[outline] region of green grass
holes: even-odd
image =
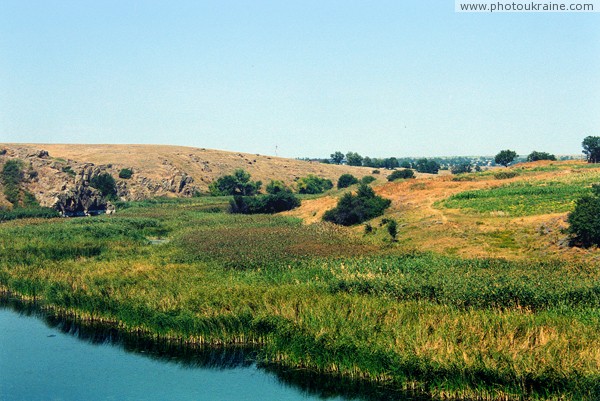
[[[307,226],[296,218],[264,215],[228,215],[220,212],[229,199],[208,197],[183,200],[164,199],[123,204],[116,215],[75,219],[15,220],[0,224],[0,288],[37,300],[58,314],[75,314],[78,318],[115,321],[122,330],[189,344],[259,344],[259,360],[270,363],[337,374],[440,397],[469,399],[590,400],[600,397],[600,269],[594,265],[580,265],[551,261],[512,262],[499,259],[463,259],[426,253],[400,253],[388,244],[377,246],[346,229],[324,223]],[[492,233],[501,244],[512,246],[511,238],[500,232]],[[169,242],[154,246],[147,238],[168,238]]]
[[[591,185],[600,181],[600,173],[581,173],[574,178],[570,177],[551,181],[524,181],[512,183],[495,188],[489,189],[467,191],[456,194],[436,204],[441,207],[462,209],[469,213],[486,214],[502,214],[515,217],[552,213],[560,213],[572,210],[576,199],[590,192]]]

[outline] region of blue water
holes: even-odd
[[[319,394],[304,390],[299,386],[285,384],[274,375],[256,367],[253,363],[225,363],[234,367],[219,368],[219,356],[211,368],[202,367],[210,364],[205,361],[194,364],[191,358],[182,363],[178,357],[147,355],[140,351],[130,353],[123,345],[116,345],[106,340],[90,338],[83,340],[74,335],[50,326],[42,318],[23,315],[8,308],[0,307],[0,400],[88,400],[258,400],[315,400],[319,399],[340,400],[349,399],[333,394]]]

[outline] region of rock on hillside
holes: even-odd
[[[210,183],[222,175],[231,174],[235,169],[242,168],[249,172],[254,180],[260,180],[265,184],[273,179],[280,180],[291,186],[300,177],[312,174],[328,178],[335,182],[341,174],[349,173],[362,177],[371,173],[371,168],[330,165],[320,163],[251,154],[177,146],[143,145],[76,145],[54,144],[0,144],[0,149],[6,149],[6,153],[0,156],[0,164],[11,158],[19,158],[25,162],[26,167],[31,173],[26,175],[23,185],[35,196],[42,206],[56,207],[60,210],[69,210],[73,208],[91,210],[99,206],[97,195],[88,190],[90,181],[99,174],[110,173],[116,180],[119,198],[125,200],[138,200],[160,196],[191,196],[197,192],[206,192]],[[128,179],[118,179],[119,173],[124,168],[132,169],[133,175]]]

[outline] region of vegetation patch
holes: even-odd
[[[372,188],[361,183],[356,194],[348,193],[344,194],[335,208],[327,211],[323,216],[323,220],[346,226],[358,224],[382,215],[385,209],[390,206],[391,201],[376,195]]]

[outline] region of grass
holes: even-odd
[[[592,184],[600,181],[600,174],[596,172],[585,172],[574,176],[567,176],[552,180],[542,180],[520,181],[489,189],[466,191],[454,195],[436,204],[441,207],[463,209],[470,213],[490,214],[499,213],[513,217],[566,212],[572,210],[576,199],[589,192]]]
[[[401,251],[387,243],[378,245],[344,228],[322,223],[308,226],[293,217],[257,215],[232,215],[221,213],[229,198],[196,198],[184,200],[163,199],[123,204],[116,215],[76,219],[16,220],[0,223],[0,288],[38,301],[57,314],[73,314],[80,318],[115,322],[121,330],[185,344],[259,344],[258,359],[266,363],[331,373],[444,398],[463,399],[592,400],[600,396],[600,270],[597,265],[569,263],[551,260],[514,262],[501,259],[466,259],[429,253]],[[491,233],[499,242],[512,247],[511,239],[501,232]],[[154,246],[148,238],[169,238],[168,242]]]

